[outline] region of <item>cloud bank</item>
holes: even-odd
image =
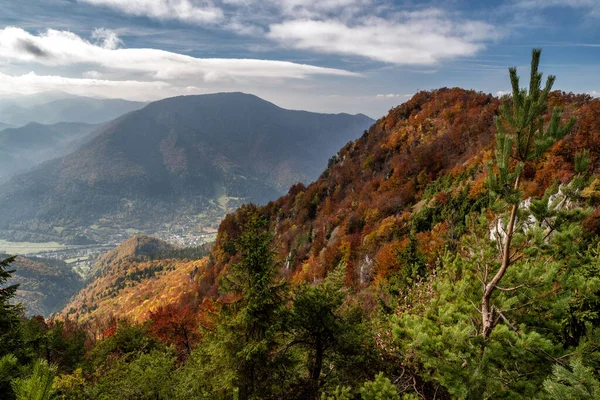
[[[458,15],[437,8],[405,11],[387,0],[136,0],[78,0],[89,4],[105,6],[131,15],[141,15],[155,19],[170,19],[234,31],[241,35],[262,35],[283,47],[312,51],[317,53],[355,56],[379,62],[403,65],[430,65],[458,57],[471,56],[484,48],[486,43],[500,36],[496,29],[485,22],[462,18]]]
[[[371,17],[352,25],[333,20],[295,20],[272,25],[268,37],[292,47],[316,51],[322,53],[333,53],[360,56],[370,59],[394,64],[415,65],[432,65],[444,60],[464,56],[470,56],[484,48],[484,42],[496,36],[494,29],[485,23],[473,21],[453,21],[446,19],[440,10],[430,10],[426,12],[408,13],[395,22],[376,17]]]
[[[98,92],[101,87],[108,89],[120,87],[122,93],[127,86],[134,90],[164,88],[171,86],[178,88],[198,87],[205,83],[263,81],[287,79],[304,79],[319,75],[329,75],[351,77],[359,74],[339,69],[328,68],[282,61],[250,59],[198,58],[157,49],[131,48],[119,48],[122,42],[114,32],[106,29],[96,29],[91,36],[92,41],[83,38],[71,32],[51,30],[35,35],[17,27],[8,27],[0,30],[0,58],[5,62],[23,66],[61,68],[86,68],[81,77],[50,75],[32,73],[17,75],[2,75],[2,82],[6,87],[29,92],[56,89],[66,90],[87,87],[93,92]]]

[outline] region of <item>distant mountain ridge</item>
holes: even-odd
[[[31,123],[18,128],[7,128],[0,131],[0,179],[32,167],[52,158],[59,157],[73,150],[82,143],[89,133],[98,126],[91,124],[63,122],[51,125],[44,125],[37,123]]]
[[[0,105],[0,121],[15,126],[21,126],[33,122],[44,124],[54,124],[62,122],[73,122],[97,124],[109,121],[126,113],[142,108],[146,103],[129,101],[121,99],[100,99],[88,97],[73,97],[54,99],[50,98],[49,102],[39,103],[33,99],[31,105],[22,99],[18,101],[3,101]]]
[[[287,110],[254,96],[241,93],[220,93],[209,95],[175,97],[155,102],[104,125],[82,146],[66,156],[53,160],[11,179],[5,191],[0,194],[0,229],[48,230],[48,226],[75,226],[108,225],[137,228],[151,234],[157,225],[215,224],[227,213],[245,202],[264,203],[277,197],[298,181],[308,182],[316,179],[327,164],[327,160],[344,144],[358,137],[374,122],[364,115],[324,114]]]

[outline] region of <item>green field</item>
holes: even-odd
[[[44,242],[40,243],[24,242],[11,242],[4,240],[0,239],[0,253],[12,254],[15,255],[35,253],[60,250],[64,249],[67,246],[54,242]]]

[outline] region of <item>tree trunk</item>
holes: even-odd
[[[324,351],[323,344],[319,337],[317,338],[315,346],[315,359],[310,372],[310,377],[312,389],[312,395],[314,399],[318,399],[319,383],[322,366]]]
[[[494,326],[494,310],[490,303],[491,301],[491,297],[498,284],[506,272],[511,262],[510,252],[511,248],[511,242],[517,217],[519,203],[517,203],[512,206],[508,225],[507,225],[505,241],[503,248],[502,261],[500,268],[490,282],[485,284],[483,292],[481,305],[482,321],[482,335],[484,339],[488,338]],[[516,179],[514,186],[515,191],[519,187],[521,176],[519,175]]]

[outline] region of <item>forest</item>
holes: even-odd
[[[541,50],[533,49],[528,86],[523,87],[516,68],[509,68],[512,93],[499,99],[487,94],[455,88],[420,92],[375,123],[362,137],[341,149],[314,184],[292,186],[287,195],[264,206],[245,205],[222,220],[216,241],[193,281],[193,291],[170,296],[172,303],[148,310],[147,317],[133,321],[115,314],[84,321],[62,318],[24,317],[23,307],[12,302],[18,287],[5,285],[13,272],[10,257],[0,263],[0,397],[8,399],[243,399],[371,400],[382,399],[600,399],[600,99],[552,90],[556,77],[538,72]],[[204,252],[167,251],[147,264],[158,270],[162,259],[203,257]],[[141,271],[133,277],[138,280],[152,274]]]

